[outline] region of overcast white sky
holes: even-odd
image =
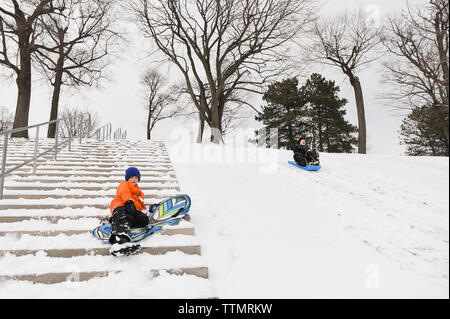
[[[128,138],[146,139],[145,125],[146,121],[146,113],[142,103],[139,83],[142,70],[151,62],[144,59],[143,44],[136,30],[128,30],[132,35],[122,58],[114,63],[110,72],[113,78],[112,82],[103,82],[101,90],[90,88],[83,88],[79,91],[64,92],[60,105],[69,105],[73,107],[87,107],[91,110],[98,113],[101,123],[111,122],[114,128],[120,126],[128,131]],[[399,154],[403,153],[403,147],[399,145],[398,132],[402,117],[394,116],[388,107],[381,105],[375,96],[381,92],[380,73],[382,69],[380,62],[375,62],[368,68],[359,73],[365,100],[368,137],[368,153],[377,154]],[[364,9],[369,8],[379,12],[380,18],[398,11],[406,7],[406,0],[323,0],[322,13],[328,15],[356,9],[360,7]],[[43,82],[33,82],[29,124],[48,121],[50,112],[51,88]],[[353,90],[345,76],[340,73],[338,68],[327,66],[314,69],[309,73],[319,72],[329,79],[335,80],[341,89],[340,97],[345,97],[349,102],[347,106],[347,119],[356,125],[357,121]],[[173,129],[180,126],[193,130],[197,128],[197,123],[192,121],[168,120],[159,123],[153,133],[153,139],[168,140]],[[8,82],[3,80],[0,83],[0,107],[4,106],[14,114],[15,111],[17,92],[14,80]],[[408,1],[414,5],[421,5],[427,2],[426,0]],[[253,126],[257,125],[252,121],[245,125]],[[167,75],[170,79],[171,70],[167,69]]]

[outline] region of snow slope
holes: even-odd
[[[167,147],[182,191],[189,194],[193,201],[191,221],[195,226],[218,298],[449,298],[449,158],[411,157],[387,155],[321,154],[322,169],[317,172],[307,172],[286,164],[293,157],[290,151],[167,142]]]

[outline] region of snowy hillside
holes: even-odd
[[[247,149],[210,145],[166,143],[167,148],[183,191],[189,193],[193,201],[192,223],[196,224],[196,229],[217,295],[221,298],[431,298],[449,298],[449,158],[411,157],[385,155],[321,154],[322,169],[317,172],[307,172],[286,164],[293,157],[289,151]]]

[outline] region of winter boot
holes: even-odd
[[[127,217],[127,213],[125,207],[121,206],[116,208],[113,213],[111,226],[112,226],[111,234],[109,240],[111,244],[119,243],[120,244],[131,241],[131,234],[130,230],[129,221]]]

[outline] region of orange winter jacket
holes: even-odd
[[[135,206],[137,210],[141,211],[145,210],[144,199],[144,195],[140,189],[138,185],[134,185],[127,181],[121,181],[116,191],[116,196],[111,202],[110,207],[111,215],[115,208],[120,206],[124,206],[126,201],[133,200]]]

